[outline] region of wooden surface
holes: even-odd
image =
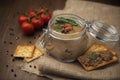
[[[36,32],[35,34],[31,36],[27,36],[23,35],[22,30],[21,32],[20,27],[17,21],[18,16],[22,13],[25,12],[30,9],[38,8],[40,5],[41,4],[46,4],[48,8],[49,7],[51,11],[58,9],[60,9],[64,8],[65,0],[54,0],[56,1],[50,0],[2,0],[0,3],[0,35],[0,80],[48,80],[48,78],[43,77],[39,77],[35,75],[26,73],[26,72],[20,70],[20,66],[24,63],[23,62],[21,59],[17,59],[17,60],[12,57],[12,55],[17,45],[19,44],[23,45],[24,44],[34,44],[34,43],[38,38],[41,34],[41,31]],[[29,66],[33,68],[34,68],[34,65]]]
[[[14,59],[12,56],[13,53],[15,49],[18,44],[34,44],[34,43],[41,34],[43,32],[39,31],[35,33],[35,34],[31,36],[27,36],[23,35],[20,29],[20,27],[17,21],[18,16],[23,12],[26,12],[27,10],[37,8],[41,3],[43,4],[47,4],[51,11],[58,9],[63,9],[65,4],[65,2],[66,0],[33,0],[2,0],[0,3],[0,80],[48,80],[48,78],[43,77],[39,77],[35,75],[31,74],[29,74],[20,70],[20,66],[22,66],[23,62],[21,59]],[[119,1],[114,0],[114,2],[111,2],[111,0],[107,2],[105,1],[102,2],[99,0],[100,4],[107,4],[111,6],[120,6],[119,3]],[[84,9],[87,8],[88,11],[90,9],[88,8],[91,4],[92,3],[87,3],[89,4],[84,5]],[[112,12],[114,13],[111,15],[120,14],[120,9],[118,9],[117,13]],[[30,67],[34,68],[34,65],[30,65]],[[96,0],[90,0],[94,2],[95,1],[96,3]],[[116,21],[115,19],[113,24],[117,22]],[[103,6],[99,6],[100,9]],[[92,17],[95,15],[93,14],[91,17]],[[95,8],[96,10],[99,8]],[[103,15],[105,14],[101,14],[99,15]],[[85,18],[88,18],[86,17],[82,16]],[[87,12],[86,14],[83,15],[87,15]],[[112,22],[112,19],[108,19],[111,20]],[[117,18],[120,16],[116,17]],[[106,17],[105,19],[107,20]],[[97,16],[99,16],[98,14]],[[120,20],[119,18],[118,20]],[[88,16],[89,18],[89,15]]]

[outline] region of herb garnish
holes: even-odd
[[[95,60],[98,56],[98,54],[96,53],[92,53],[89,58],[91,60]]]
[[[78,26],[78,25],[75,21],[71,19],[67,19],[62,17],[58,17],[57,21],[56,19],[56,24],[63,24],[68,23],[72,25],[73,26]]]
[[[53,25],[53,29],[59,32],[61,31],[62,27],[60,25],[56,24],[57,25]]]

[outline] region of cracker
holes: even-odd
[[[82,65],[85,69],[86,70],[88,71],[101,67],[114,62],[118,61],[117,53],[111,49],[104,45],[98,44],[94,44],[91,48],[90,46],[90,50],[89,48],[88,51],[84,54],[81,56],[80,56],[77,58],[78,60]],[[81,60],[84,55],[89,54],[92,52],[106,51],[109,50],[111,53],[113,55],[111,60],[107,61],[102,61],[102,63],[101,63],[96,66],[87,66],[81,62],[83,61]]]
[[[35,47],[32,45],[18,45],[14,53],[13,54],[14,57],[23,57],[21,58],[28,57],[32,57],[32,55],[34,51]]]
[[[36,47],[33,53],[33,56],[31,58],[27,57],[24,58],[24,61],[27,62],[31,62],[31,61],[36,59],[43,55],[42,51],[41,51],[38,49]]]

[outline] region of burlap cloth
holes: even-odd
[[[40,58],[33,61],[29,63],[25,63],[21,68],[23,70],[30,73],[33,73],[40,76],[46,76],[54,80],[72,80],[79,79],[77,80],[84,79],[93,79],[106,80],[110,79],[115,80],[119,80],[120,78],[120,58],[119,61],[110,65],[103,67],[99,69],[88,72],[83,69],[83,68],[77,61],[72,63],[65,63],[58,61],[53,58],[49,56],[45,53],[45,55],[40,57]],[[71,13],[76,14],[80,16],[85,19],[90,20],[88,21],[95,20],[101,20],[108,23],[109,24],[114,24],[119,31],[120,31],[119,27],[117,26],[120,26],[119,22],[120,20],[120,14],[119,16],[120,11],[120,7],[107,5],[106,4],[102,4],[98,3],[85,1],[75,0],[68,0],[64,9],[65,10],[58,10],[54,11],[53,15],[59,14],[62,13]],[[118,43],[115,48],[115,49],[118,53],[119,59],[120,57],[119,49],[120,47],[120,41],[118,41]],[[41,48],[39,40],[40,38],[36,41],[35,45],[39,48]],[[32,67],[29,66],[31,65]]]

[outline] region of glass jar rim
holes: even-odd
[[[50,34],[52,36],[58,39],[65,40],[69,40],[78,39],[85,33],[86,29],[85,25],[81,24],[85,22],[86,21],[82,18],[76,15],[68,13],[64,13],[66,14],[60,14],[55,16],[51,18],[48,24],[48,31]],[[53,24],[52,21],[54,21],[55,18],[62,17],[63,16],[70,16],[66,18],[68,18],[72,17],[77,19],[77,21],[80,25],[82,28],[82,30],[78,32],[68,34],[64,34],[56,31],[52,29],[51,28],[51,24]],[[77,36],[76,36],[72,38],[68,39],[69,38],[61,38],[54,35],[55,34],[67,37],[70,36],[79,35]]]

